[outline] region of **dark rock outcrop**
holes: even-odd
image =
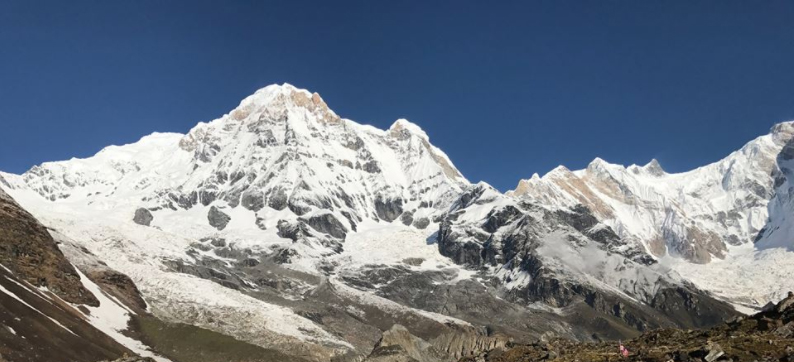
[[[422,217],[414,220],[412,225],[417,228],[419,229],[423,229],[427,228],[430,224],[430,220],[426,217]]]
[[[399,362],[404,361],[427,362],[439,362],[449,360],[450,357],[439,351],[431,344],[413,335],[403,326],[396,324],[383,333],[381,338],[370,355],[365,361],[370,362]]]
[[[150,211],[144,208],[138,208],[135,212],[133,219],[133,222],[140,225],[149,226],[153,220],[153,216]]]
[[[257,192],[247,192],[242,194],[241,205],[246,209],[254,211],[258,211],[264,207],[264,198],[261,193]]]
[[[403,213],[400,218],[401,222],[405,225],[408,226],[412,224],[414,220],[413,217],[413,212],[407,211]]]
[[[296,223],[292,223],[286,220],[280,220],[277,224],[278,233],[277,233],[280,237],[290,239],[294,242],[296,242],[301,239],[312,236],[312,234],[309,230],[308,226],[303,222],[299,221]]]
[[[223,230],[231,219],[231,217],[223,212],[218,208],[216,206],[212,206],[208,213],[208,220],[210,225],[215,228],[219,230]]]
[[[395,199],[385,199],[378,197],[375,201],[375,208],[378,218],[387,222],[391,222],[398,218],[402,214],[403,210],[403,200],[399,198]]]
[[[267,202],[268,206],[276,210],[283,210],[287,207],[288,195],[283,189],[279,188],[279,189],[272,190],[269,194]]]
[[[555,260],[539,250],[547,243],[566,243],[571,250],[587,247],[599,250],[600,257],[621,264],[621,268],[642,269],[655,263],[651,257],[621,239],[609,228],[600,224],[587,208],[581,207],[570,210],[552,211],[526,203],[499,203],[480,221],[461,219],[471,205],[484,205],[492,201],[495,193],[487,191],[485,186],[479,185],[463,194],[441,221],[437,241],[439,252],[459,264],[479,269],[498,267],[519,273],[533,282],[504,291],[508,301],[524,304],[538,302],[555,307],[588,308],[579,310],[579,316],[568,318],[569,323],[575,323],[585,335],[597,335],[601,338],[619,338],[631,336],[628,330],[644,331],[653,328],[677,326],[686,327],[706,327],[728,319],[736,314],[732,307],[692,287],[673,285],[661,279],[649,281],[638,278],[634,288],[649,291],[639,295],[643,302],[639,302],[608,289],[567,276],[567,271],[554,266]],[[508,276],[497,283],[510,283],[512,276]],[[596,322],[600,317],[604,322]]]
[[[126,306],[144,314],[147,309],[147,304],[143,299],[139,290],[130,277],[124,274],[111,269],[87,271],[86,276],[100,286],[106,291],[115,297]]]
[[[314,215],[308,218],[303,218],[299,219],[307,224],[315,230],[332,236],[339,239],[345,239],[348,229],[331,213],[323,213],[318,215]]]

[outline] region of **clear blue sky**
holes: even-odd
[[[500,3],[481,1],[316,1],[67,1],[5,0],[0,3],[0,170],[21,173],[38,162],[90,156],[106,145],[130,143],[154,131],[186,132],[199,121],[209,121],[232,109],[245,96],[266,85],[286,82],[318,92],[343,117],[384,128],[402,116],[420,125],[471,181],[485,180],[504,191],[535,172],[543,174],[559,164],[581,169],[597,155],[613,163],[642,164],[656,157],[668,171],[682,171],[717,160],[781,121],[794,119],[794,1],[525,1]]]

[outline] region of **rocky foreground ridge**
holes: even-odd
[[[615,361],[673,362],[756,361],[776,361],[787,362],[794,361],[794,293],[789,293],[788,297],[777,304],[768,306],[764,311],[749,317],[739,317],[713,328],[702,330],[680,329],[660,329],[647,332],[636,338],[622,342],[631,351],[628,357],[619,356],[619,343],[614,341],[591,343],[584,343],[557,339],[526,345],[510,345],[506,348],[463,358],[461,362],[519,362],[542,361],[588,361],[592,362]]]

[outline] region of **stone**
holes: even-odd
[[[137,224],[145,226],[149,226],[153,220],[153,216],[150,211],[144,208],[138,208],[135,212],[133,219],[133,221]]]
[[[422,258],[407,258],[402,260],[403,263],[408,265],[415,266],[419,266],[426,260]]]
[[[213,238],[210,243],[214,246],[217,247],[225,247],[227,244],[224,238]]]
[[[272,191],[269,196],[267,203],[270,208],[277,210],[284,210],[287,206],[288,196],[284,190],[280,188]]]
[[[260,261],[256,259],[251,258],[247,258],[242,261],[243,265],[250,267],[254,267],[260,264]]]
[[[208,213],[208,220],[210,225],[215,228],[219,230],[223,230],[231,219],[231,217],[223,212],[218,208],[216,206],[212,206]]]
[[[418,229],[423,229],[427,228],[430,224],[430,220],[426,217],[421,217],[423,218],[415,219],[412,225]]]
[[[403,211],[402,207],[403,205],[403,200],[399,198],[393,199],[383,199],[382,197],[378,197],[375,201],[375,207],[378,218],[387,222],[391,222],[401,215]]]
[[[260,192],[247,192],[242,194],[241,205],[245,208],[254,212],[258,211],[264,207],[264,198]]]
[[[264,218],[260,217],[257,216],[255,223],[257,227],[261,230],[267,230],[266,223],[265,225],[266,220]]]
[[[407,211],[403,213],[400,218],[401,222],[405,225],[408,226],[412,224],[414,220],[413,217],[413,212],[409,211]]]
[[[717,344],[712,345],[708,347],[709,353],[703,358],[707,362],[713,362],[717,360],[719,358],[724,355],[724,352],[721,347]]]

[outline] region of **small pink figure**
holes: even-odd
[[[629,356],[629,352],[627,348],[625,348],[622,344],[622,342],[620,342],[619,350],[620,354],[624,357],[628,357]]]

